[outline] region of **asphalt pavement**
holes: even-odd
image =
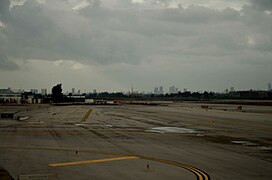
[[[245,106],[239,110],[236,105],[209,105],[209,109],[201,108],[201,104],[189,103],[174,103],[160,106],[136,105],[102,106],[85,106],[81,105],[69,106],[61,106],[39,105],[12,107],[0,106],[0,111],[17,111],[16,116],[29,118],[22,121],[11,119],[0,119],[0,167],[5,170],[15,179],[87,179],[159,179],[196,179],[231,180],[235,179],[244,180],[253,179],[268,180],[272,179],[272,107],[266,106]]]

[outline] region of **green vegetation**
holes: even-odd
[[[55,103],[62,102],[63,98],[62,89],[62,84],[58,84],[52,88],[51,100]]]

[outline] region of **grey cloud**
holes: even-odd
[[[3,70],[15,70],[19,68],[17,64],[14,63],[9,61],[8,59],[7,61],[7,58],[2,56],[1,54],[0,57],[0,69]]]
[[[18,69],[18,68],[17,64],[9,60],[8,58],[2,50],[0,48],[0,70],[14,70]]]
[[[109,89],[116,83],[125,87],[132,82],[138,82],[145,89],[162,83],[171,85],[177,82],[181,88],[189,85],[197,90],[203,86],[218,89],[226,88],[230,78],[235,79],[235,86],[247,81],[247,88],[253,83],[258,85],[263,84],[271,77],[272,16],[264,12],[265,9],[255,5],[245,5],[241,11],[230,8],[211,8],[194,5],[187,8],[178,7],[174,9],[162,7],[153,7],[151,3],[135,4],[125,0],[104,0],[96,1],[90,0],[91,5],[79,10],[71,10],[79,2],[75,0],[47,0],[43,5],[35,1],[27,1],[21,6],[14,6],[9,12],[7,0],[5,6],[1,6],[1,19],[5,24],[5,28],[0,28],[0,72],[2,79],[7,84],[11,81],[26,75],[33,86],[37,85],[31,80],[36,79],[36,83],[41,83],[40,78],[47,82],[53,81],[56,73],[59,79],[66,79],[67,83],[77,76],[81,77],[77,79],[100,76],[104,78],[92,78],[91,88],[106,79]],[[13,75],[12,80],[5,80],[3,76],[11,74],[4,70],[10,70],[18,68],[17,64],[22,68]],[[52,61],[61,59],[66,68],[61,65],[57,66]],[[249,81],[253,71],[257,74],[254,82]],[[78,64],[82,69],[72,70],[71,66]],[[72,86],[80,85],[81,82],[73,82]],[[51,71],[43,70],[44,66],[48,66]],[[81,64],[88,64],[88,67]],[[45,78],[41,77],[40,72]],[[225,2],[224,6],[228,7]]]
[[[204,61],[210,59],[207,57],[216,57],[232,55],[234,57],[238,54],[248,49],[252,51],[270,51],[271,37],[271,29],[266,27],[270,27],[271,18],[251,7],[245,7],[244,16],[241,16],[239,11],[228,8],[221,11],[199,6],[192,6],[186,9],[181,8],[173,9],[145,9],[129,8],[113,9],[103,6],[103,1],[94,0],[96,1],[90,1],[91,5],[79,11],[75,11],[68,9],[62,1],[46,1],[45,5],[32,1],[26,1],[25,5],[13,7],[9,13],[7,25],[8,31],[3,32],[8,39],[8,43],[4,45],[9,47],[5,52],[6,57],[29,59],[72,59],[80,61],[83,63],[104,64],[124,63],[133,64],[137,64],[142,62],[159,56],[164,57],[167,55],[168,59],[179,59],[182,63],[188,56],[193,61],[200,58]],[[255,42],[255,46],[248,46],[246,37],[251,35]],[[133,7],[133,3],[121,1],[120,7]],[[55,6],[56,2],[60,6]],[[137,7],[142,6],[137,4]]]
[[[252,5],[256,7],[257,8],[261,9],[262,10],[272,10],[272,1],[270,0],[251,0]]]
[[[8,17],[7,17],[9,13],[9,11],[10,1],[8,0],[1,0],[0,5],[0,20],[5,22]]]
[[[248,44],[248,48],[253,52],[257,51],[266,52],[272,51],[272,35],[271,37],[272,31],[272,15],[267,14],[262,10],[255,6],[249,5],[250,6],[245,6],[243,10],[243,16],[241,16],[241,23],[248,28],[244,30],[245,36],[246,34],[248,38],[252,40],[252,45]]]

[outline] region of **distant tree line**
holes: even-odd
[[[194,92],[189,91],[181,92],[179,91],[178,93],[164,94],[124,94],[120,92],[114,93],[105,92],[97,93],[92,93],[86,94],[86,97],[97,99],[121,99],[150,100],[201,100],[222,99],[271,99],[272,101],[272,91],[241,91],[222,93],[212,92],[214,91]]]
[[[193,92],[189,91],[181,92],[179,91],[178,93],[164,94],[137,94],[139,93],[131,94],[125,94],[121,92],[111,92],[89,93],[83,93],[79,95],[81,95],[87,97],[85,98],[100,99],[115,99],[142,100],[199,100],[222,99],[272,99],[272,92],[258,91],[240,91],[234,92],[218,93],[210,91],[198,92]],[[57,84],[52,88],[51,101],[52,102],[56,103],[61,102],[73,102],[72,94],[70,92],[68,96],[62,94],[62,84]]]
[[[33,92],[25,92],[21,93],[21,98],[20,103],[32,103],[38,102],[38,100],[43,103],[49,103],[54,102],[52,103],[73,102],[85,102],[85,98],[89,99],[93,99],[102,100],[100,99],[109,100],[159,100],[184,101],[188,100],[193,101],[205,100],[222,99],[228,99],[230,100],[235,99],[240,100],[238,99],[263,100],[272,100],[272,91],[251,90],[243,91],[226,91],[223,93],[219,93],[211,91],[198,92],[184,91],[184,92],[160,94],[143,94],[139,93],[125,94],[121,92],[111,92],[89,93],[84,93],[75,95],[71,93],[65,96],[62,92],[62,84],[58,84],[52,87],[51,94],[47,95],[37,94]],[[16,99],[6,97],[2,95],[0,98],[0,103],[18,103]]]

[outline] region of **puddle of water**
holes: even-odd
[[[232,143],[239,144],[244,144],[249,142],[251,141],[231,141]]]
[[[144,130],[147,132],[160,133],[164,133],[166,132],[155,130]]]
[[[259,146],[261,147],[257,147],[262,150],[266,150],[271,151],[272,149],[272,147],[266,146]]]
[[[245,144],[247,146],[259,146],[259,144],[257,143],[250,142]]]
[[[27,116],[25,117],[18,117],[19,122],[20,121],[23,121],[29,119],[29,117]]]
[[[121,128],[122,126],[122,128],[125,127],[130,127],[130,125],[122,124],[124,125],[120,125],[116,126]]]
[[[145,131],[149,132],[164,133],[196,133],[196,130],[187,128],[171,127],[156,127],[152,128],[148,130]]]
[[[37,125],[41,124],[44,124],[44,121],[31,121],[27,123],[32,124],[39,124]]]
[[[249,146],[258,146],[259,144],[251,142],[252,141],[230,141],[235,144],[239,144]]]
[[[78,123],[74,124],[77,126],[84,126],[84,124]]]
[[[95,124],[81,123],[75,123],[74,125],[79,126],[83,127],[82,126],[86,127],[99,128],[105,128],[105,126],[107,127],[111,127],[109,128],[113,127],[113,126],[109,124],[104,124],[106,125],[102,124]]]

